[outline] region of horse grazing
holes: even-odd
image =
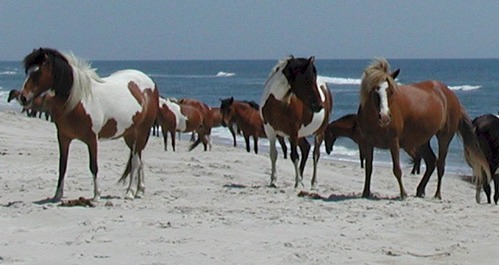
[[[472,126],[471,120],[455,94],[443,83],[436,81],[427,81],[405,85],[398,85],[394,80],[400,71],[389,72],[389,63],[384,59],[377,59],[365,69],[362,79],[360,91],[360,107],[358,113],[358,123],[364,139],[366,164],[365,171],[365,184],[362,197],[370,197],[370,181],[372,172],[373,156],[373,148],[389,149],[391,154],[393,166],[393,172],[399,185],[401,199],[407,198],[407,194],[402,183],[402,173],[399,158],[400,147],[410,154],[419,154],[423,159],[426,165],[426,170],[417,188],[417,196],[422,198],[425,194],[425,187],[436,165],[438,174],[438,182],[435,197],[441,199],[441,181],[445,168],[445,162],[449,145],[456,132],[462,137],[465,155],[473,169],[474,175],[478,178],[476,198],[479,202],[480,188],[483,182],[484,172],[489,179],[490,173],[487,161],[480,148]],[[438,158],[436,158],[430,145],[430,139],[435,135],[438,143]]]
[[[205,146],[209,143],[205,136],[205,128],[203,124],[203,114],[199,109],[190,105],[180,104],[177,101],[165,98],[160,98],[160,106],[157,120],[161,127],[163,135],[165,152],[167,149],[167,136],[169,132],[172,139],[172,145],[173,151],[175,151],[176,141],[175,132],[197,132],[198,136],[202,141]]]
[[[195,99],[182,98],[178,102],[181,104],[189,105],[198,109],[202,113],[203,117],[204,134],[201,138],[198,134],[198,137],[195,142],[189,147],[189,151],[192,151],[196,147],[203,141],[204,151],[207,151],[209,145],[211,151],[211,129],[213,128],[214,122],[213,112],[211,111],[211,107],[206,104],[205,103]]]
[[[362,142],[363,141],[362,134],[359,127],[357,123],[357,114],[348,114],[328,124],[325,133],[325,148],[327,154],[331,154],[334,144],[338,138],[345,137],[349,138],[357,144],[359,149],[359,156],[361,168],[364,168],[364,162],[365,160],[363,147]],[[420,174],[420,157],[416,154],[410,154],[413,165],[412,169],[411,174]]]
[[[276,162],[277,158],[276,141],[277,136],[287,137],[290,143],[291,152],[290,156],[295,168],[295,188],[302,184],[303,172],[310,149],[310,145],[305,137],[314,134],[313,173],[311,184],[312,188],[316,187],[317,165],[320,155],[320,146],[324,138],[324,134],[332,107],[332,96],[325,82],[317,80],[317,72],[314,63],[316,57],[304,58],[295,58],[291,56],[283,60],[280,60],[272,70],[265,84],[265,89],[261,101],[260,114],[264,123],[264,129],[270,143],[271,177],[270,187],[275,187],[276,178]],[[299,156],[297,150],[298,145],[302,154],[300,165],[298,165]]]
[[[57,188],[52,201],[59,201],[63,196],[64,180],[70,143],[74,139],[80,140],[87,145],[89,153],[89,167],[93,176],[94,188],[94,200],[99,200],[100,192],[97,177],[98,170],[97,159],[97,140],[102,138],[115,139],[123,137],[130,150],[130,155],[125,169],[120,181],[124,181],[130,175],[130,181],[125,198],[130,199],[142,197],[145,191],[142,158],[142,152],[148,141],[150,130],[158,111],[158,90],[154,82],[145,74],[136,70],[124,70],[116,72],[108,77],[101,78],[89,64],[71,54],[65,54],[53,49],[45,48],[40,48],[27,55],[23,60],[26,76],[19,99],[23,106],[29,107],[35,98],[50,90],[54,94],[49,105],[57,130],[57,135],[60,155],[59,160],[59,175]]]
[[[494,199],[495,204],[497,204],[499,197],[499,174],[496,174],[497,170],[499,166],[499,117],[495,115],[490,114],[486,114],[478,117],[473,120],[475,131],[477,137],[481,148],[488,161],[489,166],[494,182],[494,186],[495,190]],[[489,181],[483,183],[483,188],[486,195],[488,203],[491,203],[491,190]]]
[[[49,108],[47,105],[51,96],[48,92],[35,98],[32,103],[28,108],[24,106],[22,112],[26,112],[27,116],[30,117],[36,117],[38,113],[38,118],[41,118],[43,113],[44,115],[46,120],[48,121],[50,117]],[[19,96],[21,95],[21,91],[14,89],[9,92],[8,100],[6,101],[10,103],[14,99],[19,102]]]
[[[252,101],[240,101],[236,100],[232,97],[224,99],[221,99],[221,104],[220,108],[222,115],[222,120],[223,124],[230,128],[234,126],[228,125],[233,122],[242,133],[245,140],[246,148],[247,152],[250,152],[250,137],[253,137],[254,151],[256,155],[258,152],[258,138],[266,138],[262,119],[259,113],[259,105]],[[283,151],[284,157],[285,159],[287,156],[287,147],[282,136],[277,136],[278,141],[279,141]]]

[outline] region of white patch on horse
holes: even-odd
[[[387,80],[380,85],[379,90],[377,90],[377,92],[380,97],[380,114],[385,115],[389,115],[390,110],[389,112],[388,99],[387,90],[389,86]]]
[[[101,131],[106,122],[111,119],[115,120],[117,124],[117,132],[111,138],[117,137],[123,134],[127,128],[131,127],[134,123],[133,118],[135,114],[142,111],[142,107],[130,91],[128,87],[130,82],[135,83],[141,91],[148,89],[155,89],[155,84],[147,75],[135,70],[123,70],[114,73],[108,77],[100,79],[99,81],[91,80],[91,96],[82,98],[81,102],[86,112],[90,117],[92,121],[92,130],[97,134]]]

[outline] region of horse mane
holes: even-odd
[[[245,100],[241,102],[247,103],[250,107],[252,107],[254,109],[259,110],[260,107],[259,104],[254,101],[251,101]]]
[[[390,73],[390,66],[388,62],[385,58],[377,58],[365,69],[363,74],[361,83],[360,96],[361,106],[364,106],[368,99],[370,91],[373,87],[377,85],[386,80],[390,83],[395,84],[392,79]]]

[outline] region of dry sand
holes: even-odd
[[[475,203],[473,186],[458,176],[446,175],[443,180],[442,201],[431,198],[436,186],[435,175],[427,186],[427,199],[415,198],[414,193],[420,177],[409,175],[410,170],[406,165],[404,183],[410,197],[403,201],[398,199],[398,186],[389,168],[375,167],[372,184],[375,199],[360,198],[364,179],[359,165],[322,159],[319,163],[318,192],[322,200],[296,196],[301,190],[310,191],[311,164],[306,168],[304,189],[294,190],[294,172],[290,161],[278,158],[278,189],[269,188],[270,161],[267,154],[246,153],[243,147],[235,147],[214,144],[212,151],[204,152],[199,147],[191,152],[187,151],[187,136],[178,142],[177,152],[163,151],[162,140],[153,136],[142,156],[145,164],[146,194],[144,198],[131,201],[123,199],[126,186],[116,183],[124,168],[129,153],[122,140],[99,142],[99,176],[103,198],[93,207],[63,207],[56,203],[37,203],[54,195],[58,171],[58,153],[55,125],[10,111],[0,112],[0,264],[307,264],[498,264],[499,254],[499,206]],[[88,168],[87,148],[80,142],[74,141],[70,149],[64,200],[93,196],[92,178]]]

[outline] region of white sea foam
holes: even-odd
[[[235,76],[235,73],[231,72],[228,72],[220,71],[215,75],[218,77],[230,77]]]
[[[361,79],[349,78],[336,77],[320,76],[319,74],[318,79],[320,79],[324,81],[324,82],[333,84],[342,85],[360,85],[361,83]]]
[[[450,89],[456,91],[468,91],[480,89],[482,87],[479,85],[475,86],[469,85],[464,85],[460,86],[449,86]]]
[[[8,71],[4,71],[0,72],[0,75],[13,75],[17,74],[17,72],[12,70],[6,70]]]

